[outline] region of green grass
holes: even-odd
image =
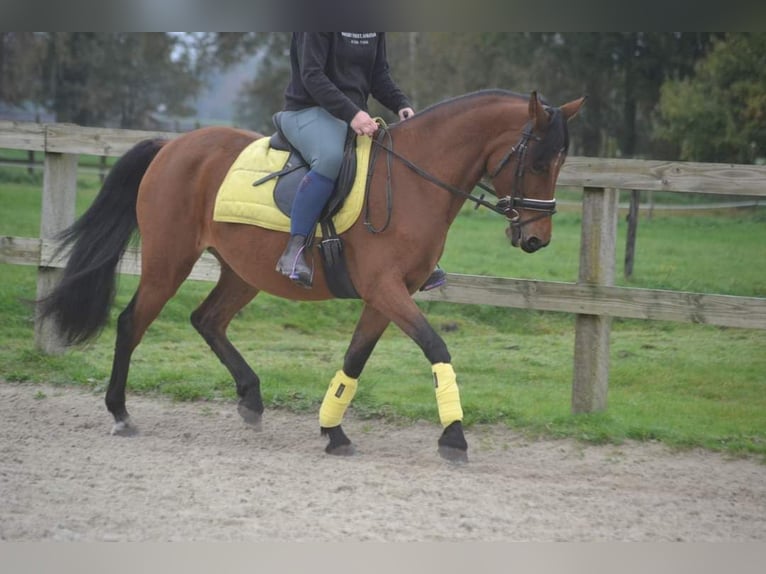
[[[574,416],[570,413],[574,320],[571,315],[421,301],[420,306],[448,344],[460,382],[466,424],[498,423],[535,437],[572,437],[593,442],[619,442],[626,439],[657,440],[676,447],[699,447],[766,458],[766,332],[651,321],[613,320],[609,404],[606,413]],[[261,377],[266,405],[315,413],[330,379],[340,366],[361,306],[356,300],[301,304],[261,294],[232,324],[229,335]],[[618,269],[618,283],[632,286],[766,297],[766,217],[761,209],[712,215],[658,216],[640,221],[634,279],[626,283]],[[30,308],[20,301],[34,297],[36,269],[0,264],[0,380],[81,384],[102,392],[108,380],[114,342],[114,319],[131,297],[138,279],[122,276],[113,319],[100,338],[85,348],[72,349],[62,356],[46,356],[35,350]],[[179,400],[235,399],[234,385],[229,375],[190,326],[187,317],[211,289],[211,283],[187,282],[149,330],[132,363],[129,392],[163,393]],[[556,214],[553,243],[546,249],[531,256],[511,248],[504,237],[502,220],[495,215],[466,208],[451,230],[442,265],[451,272],[564,281],[576,281],[579,258],[580,216],[574,211]],[[438,420],[429,367],[418,348],[395,328],[388,328],[369,361],[352,408],[358,416]],[[36,236],[39,231],[39,186],[0,183],[0,235]],[[87,181],[78,198],[78,214],[92,201],[96,187]],[[624,245],[625,222],[619,221],[620,246]]]

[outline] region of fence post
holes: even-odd
[[[60,232],[72,224],[75,219],[75,210],[78,155],[45,152],[44,175],[42,199],[40,239],[51,240]],[[43,321],[37,316],[35,322],[35,340],[38,348],[47,353],[54,354],[64,352],[65,345],[54,323],[49,320]],[[38,269],[37,298],[39,299],[50,293],[61,277],[63,270],[45,266],[45,262],[41,261]]]
[[[632,277],[634,266],[636,237],[639,218],[639,210],[640,190],[631,190],[629,209],[627,220],[628,226],[627,230],[625,256],[624,261],[624,276],[627,280]]]
[[[572,399],[572,413],[580,413],[600,411],[606,408],[608,387],[611,317],[607,316],[578,314],[575,321],[575,342]],[[618,190],[584,187],[580,259],[578,283],[612,286],[614,282],[615,268],[615,254],[618,208]]]

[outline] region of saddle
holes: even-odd
[[[338,298],[360,298],[349,276],[343,249],[343,243],[333,223],[333,217],[340,209],[352,189],[356,176],[357,167],[356,134],[349,128],[344,146],[342,165],[332,194],[318,220],[322,230],[322,238],[318,245],[329,290]],[[256,181],[251,185],[256,186],[277,177],[273,193],[275,205],[288,217],[300,182],[310,168],[298,150],[293,147],[282,131],[281,126],[281,111],[273,115],[273,122],[277,131],[269,138],[269,146],[276,150],[289,152],[284,167]],[[307,239],[308,248],[313,243],[315,233],[310,233]]]
[[[293,147],[283,133],[281,127],[281,112],[277,112],[272,118],[276,129],[275,133],[269,138],[269,146],[276,150],[290,152],[283,168],[256,181],[251,185],[256,186],[274,178],[278,178],[274,190],[274,199],[275,203],[283,213],[289,217],[291,209],[299,183],[309,169],[308,165],[298,150]],[[344,146],[343,159],[340,171],[332,194],[320,216],[320,224],[334,216],[338,211],[349,194],[355,180],[357,168],[356,141],[356,134],[349,128]]]

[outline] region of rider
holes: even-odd
[[[287,247],[277,263],[276,270],[300,285],[309,288],[312,284],[312,269],[307,263],[303,253],[307,237],[313,232],[321,212],[332,193],[341,165],[346,135],[349,127],[358,135],[373,136],[379,127],[366,110],[369,94],[404,120],[414,115],[411,105],[391,76],[386,54],[385,33],[371,32],[340,32],[318,33],[293,32],[290,49],[291,77],[285,92],[285,105],[281,117],[281,130],[309,164],[310,169],[300,183],[291,210],[291,234]],[[438,266],[421,289],[426,290],[443,284],[447,277]]]

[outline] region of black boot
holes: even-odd
[[[313,270],[306,262],[304,255],[305,240],[305,236],[299,235],[292,235],[285,250],[278,261],[276,268],[278,272],[288,277],[300,286],[311,289],[313,277]]]
[[[447,280],[445,272],[437,265],[437,266],[421,287],[419,291],[427,291],[441,286],[445,284]]]

